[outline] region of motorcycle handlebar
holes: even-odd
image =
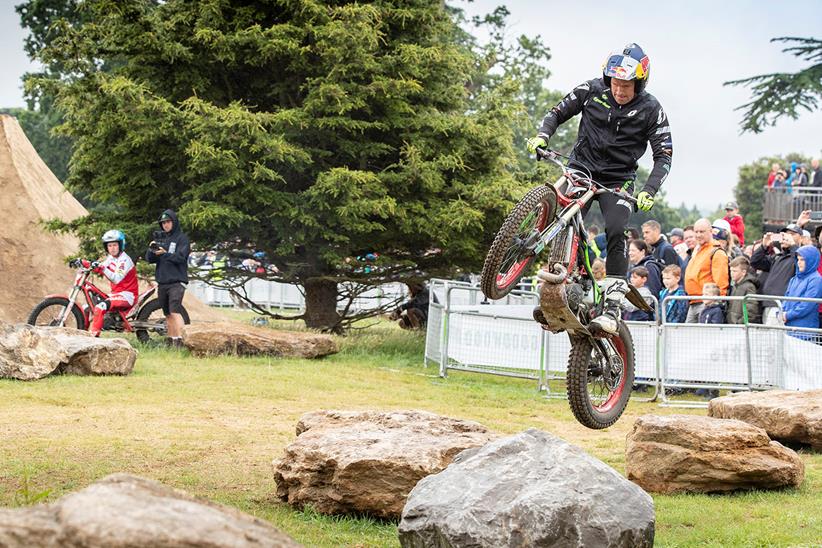
[[[536,154],[537,160],[544,159],[555,163],[564,169],[566,166],[562,163],[560,159],[562,156],[558,153],[550,149],[544,148],[536,148]],[[605,193],[605,192],[613,194],[619,198],[626,200],[635,205],[637,204],[637,198],[622,190],[614,190],[603,186],[598,183],[591,181],[597,187],[597,193]]]

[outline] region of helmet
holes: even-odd
[[[254,258],[258,260],[261,260],[265,259],[266,255],[266,253],[262,251],[256,251],[253,255]]]
[[[119,251],[122,252],[125,250],[126,244],[126,237],[124,233],[119,230],[113,229],[107,231],[102,237],[101,239],[104,244],[104,248],[107,252],[107,244],[113,242],[119,242]]]
[[[632,43],[625,46],[621,53],[617,52],[611,54],[608,58],[603,66],[603,78],[606,84],[610,87],[612,77],[623,80],[634,80],[636,93],[643,91],[649,79],[650,62],[648,57],[639,45]]]

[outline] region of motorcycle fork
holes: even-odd
[[[564,209],[557,219],[542,232],[534,252],[538,254],[544,249],[547,244],[557,236],[582,209],[596,193],[589,189],[582,197],[574,201]]]
[[[63,327],[64,326],[72,309],[75,304],[75,300],[85,281],[85,276],[83,276],[83,279],[77,281],[73,287],[68,297],[68,301],[67,305],[62,312],[58,326]]]

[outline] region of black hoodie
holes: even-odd
[[[182,232],[175,212],[170,209],[166,209],[161,217],[168,215],[173,221],[172,230],[168,233],[162,232],[162,226],[160,222],[160,231],[154,239],[160,246],[166,249],[166,253],[158,255],[151,249],[147,250],[146,258],[148,262],[156,264],[155,279],[158,284],[184,283],[188,282],[187,270],[190,245],[187,235]]]

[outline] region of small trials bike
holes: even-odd
[[[590,321],[603,312],[604,298],[601,289],[593,278],[583,214],[584,207],[597,195],[605,192],[617,195],[629,208],[634,209],[635,199],[626,192],[607,188],[592,180],[590,173],[569,167],[560,158],[569,158],[548,149],[537,149],[538,158],[554,162],[562,171],[562,175],[553,183],[548,182],[529,191],[510,213],[499,230],[486,257],[481,278],[481,287],[486,296],[492,299],[499,299],[507,295],[530,270],[538,255],[545,254],[549,269],[536,272],[540,282],[540,305],[534,312],[534,319],[551,332],[567,331],[571,343],[566,382],[569,404],[576,419],[585,426],[594,429],[606,428],[617,421],[627,405],[634,378],[634,349],[631,335],[626,325],[620,320],[617,334],[596,338],[587,327]],[[638,308],[649,311],[649,307],[636,290],[629,285],[628,300]]]
[[[31,325],[71,327],[82,330],[88,330],[93,315],[95,306],[108,298],[108,294],[96,286],[90,279],[97,262],[85,267],[79,259],[71,262],[70,266],[77,269],[74,284],[69,295],[51,294],[33,308],[26,322]],[[134,305],[127,311],[116,310],[105,314],[103,331],[134,332],[140,342],[146,343],[150,341],[153,334],[163,338],[166,334],[165,319],[158,298],[150,299],[156,291],[156,287],[151,287],[138,296]],[[182,313],[184,324],[190,324],[188,312],[183,308]],[[82,305],[78,304],[77,299],[82,294],[86,302]]]

